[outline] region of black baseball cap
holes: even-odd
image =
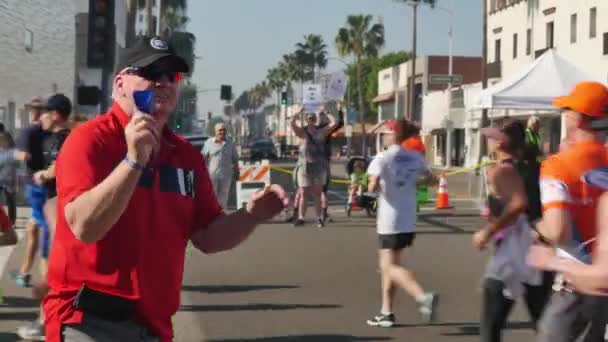
[[[158,61],[162,60],[162,65],[170,69],[170,71],[188,73],[190,68],[184,59],[176,54],[166,41],[159,37],[155,36],[139,36],[132,46],[127,48],[121,49],[119,56],[119,60],[117,73],[128,67],[143,68],[153,64]]]
[[[65,117],[69,116],[72,110],[72,104],[69,98],[62,94],[58,93],[51,96],[47,99],[45,106],[46,111],[57,111],[61,116]]]

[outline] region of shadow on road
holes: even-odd
[[[464,213],[442,212],[434,212],[430,213],[418,214],[418,218],[423,217],[443,217],[447,218],[452,217],[473,217],[478,218],[480,217],[478,209],[477,212],[468,213]]]
[[[234,342],[238,341],[245,342],[277,342],[282,341],[305,342],[330,341],[335,342],[364,341],[383,341],[394,340],[390,337],[383,336],[383,337],[374,336],[376,337],[365,337],[348,335],[328,334],[320,334],[318,335],[292,335],[271,337],[255,338],[223,339],[219,339],[207,340],[207,342]]]
[[[478,324],[472,324],[470,325],[465,325],[457,328],[460,331],[440,333],[445,336],[480,336],[480,329]],[[507,330],[534,330],[534,324],[530,322],[510,322],[512,323],[507,323],[504,329]]]
[[[8,297],[4,297],[4,303],[0,307],[8,307],[29,308],[35,308],[39,306],[40,302],[31,298],[23,297],[18,297],[6,296]]]
[[[38,316],[38,312],[36,311],[25,311],[21,312],[0,312],[0,321],[6,320],[13,321],[31,321],[37,318]],[[5,340],[1,338],[0,339],[0,341],[8,341],[10,340]],[[1,334],[0,332],[0,337],[2,336]]]
[[[220,312],[243,311],[261,311],[284,310],[307,309],[334,309],[341,308],[341,305],[337,305],[319,304],[315,305],[299,304],[273,304],[260,303],[256,304],[224,305],[182,305],[179,311],[194,312],[211,312],[215,311]]]
[[[220,293],[230,293],[247,292],[256,291],[271,290],[288,289],[292,289],[299,288],[299,286],[287,285],[185,285],[181,287],[183,291],[196,292],[202,292],[211,294]]]
[[[16,334],[12,333],[7,333],[1,332],[0,335],[0,341],[19,341],[19,337]]]
[[[476,336],[480,335],[480,328],[478,322],[441,322],[443,323],[425,324],[397,324],[393,327],[400,328],[425,327],[452,327],[457,328],[457,331],[443,332],[440,335],[447,336]],[[533,330],[535,325],[531,322],[517,321],[515,322],[510,322],[505,325],[505,330]]]

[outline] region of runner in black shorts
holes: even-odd
[[[377,231],[379,238],[379,262],[382,275],[382,306],[380,310],[380,314],[367,321],[367,325],[379,327],[392,327],[395,323],[395,316],[393,312],[393,304],[396,287],[402,288],[417,301],[419,311],[427,322],[433,321],[438,296],[432,293],[425,292],[415,279],[413,273],[402,266],[401,261],[401,251],[405,248],[412,246],[415,236],[414,230],[416,221],[416,185],[419,174],[424,174],[427,179],[436,180],[427,167],[423,156],[417,152],[401,148],[399,143],[412,134],[412,124],[405,120],[399,122],[392,120],[387,125],[386,136],[390,144],[389,148],[374,159],[368,169],[369,182],[368,192],[379,192],[377,222]]]

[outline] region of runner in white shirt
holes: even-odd
[[[414,229],[416,221],[416,187],[419,174],[426,174],[427,181],[435,182],[436,178],[431,174],[425,162],[424,157],[418,152],[401,148],[399,142],[403,141],[415,132],[415,125],[405,120],[396,121],[392,120],[386,123],[386,137],[389,147],[386,151],[376,156],[368,168],[369,182],[369,192],[379,192],[377,220],[377,229],[380,245],[379,260],[382,276],[382,307],[379,315],[367,321],[369,326],[392,327],[395,323],[395,316],[392,311],[396,286],[402,288],[417,301],[419,308],[424,320],[430,323],[434,320],[435,308],[439,297],[435,294],[424,291],[415,279],[411,271],[404,268],[400,262],[401,252],[404,248],[412,246],[415,236]]]

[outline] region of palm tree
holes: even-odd
[[[175,53],[185,59],[190,68],[189,76],[193,74],[196,57],[194,52],[196,40],[196,36],[189,32],[176,31],[169,37],[169,42],[175,51]]]
[[[328,62],[327,55],[327,47],[323,40],[322,36],[313,34],[304,35],[304,43],[296,43],[296,55],[301,62],[310,69],[310,73],[305,77],[314,81],[316,77],[315,69],[317,66],[321,69],[325,68]]]
[[[276,93],[277,99],[277,104],[280,108],[280,94],[286,84],[286,79],[285,81],[284,75],[282,71],[279,67],[275,67],[270,69],[269,68],[266,79],[268,83],[268,87]],[[277,114],[278,116],[278,111]]]
[[[173,8],[179,10],[186,11],[187,9],[187,0],[160,0],[161,6],[161,10],[165,10],[167,8]]]
[[[415,110],[415,85],[416,69],[417,47],[417,13],[418,5],[425,4],[430,5],[432,9],[436,5],[437,0],[393,0],[401,3],[406,3],[412,6],[413,16],[412,27],[413,25],[412,34],[413,35],[412,42],[412,69],[411,80],[408,87],[409,92],[408,97],[408,115],[410,118],[413,117]]]
[[[300,61],[294,52],[290,54],[283,55],[282,68],[285,73],[285,75],[289,81],[303,81],[305,78],[305,71],[304,67],[300,62]]]
[[[363,155],[367,157],[367,138],[364,119],[365,115],[365,110],[363,100],[361,65],[362,59],[369,57],[374,57],[378,55],[378,51],[384,44],[384,26],[381,24],[371,24],[372,19],[372,15],[348,15],[346,26],[340,29],[335,40],[337,48],[338,54],[342,57],[350,55],[355,57],[358,85],[359,118],[362,125],[363,141]]]
[[[187,17],[182,15],[187,9],[187,0],[157,0],[161,15],[164,17],[168,9],[170,9],[176,12],[180,15],[186,18],[186,21],[188,21]],[[147,22],[146,35],[154,35],[155,31],[153,18],[152,11],[153,13],[153,8],[152,4],[153,0],[137,0],[137,7],[140,9],[145,9],[147,18]],[[159,24],[160,28],[159,31],[164,33],[169,25],[166,20],[162,19]],[[165,35],[166,38],[170,35]],[[182,26],[186,24],[183,22]]]
[[[290,95],[293,99],[293,89],[292,82],[304,81],[305,77],[305,71],[303,66],[298,59],[295,53],[283,55],[282,61],[279,62],[278,68],[282,77],[286,82],[287,90]]]
[[[257,84],[248,92],[249,97],[249,101],[251,105],[250,109],[257,110],[265,101],[270,95],[270,90],[267,83],[264,81]]]
[[[237,99],[233,102],[233,106],[236,112],[246,111],[250,107],[248,91],[243,91],[240,96],[236,98]]]
[[[170,37],[175,31],[184,29],[185,25],[190,21],[189,17],[185,15],[180,11],[172,7],[168,7],[162,14],[162,18],[161,22],[163,27],[162,34],[164,38]]]

